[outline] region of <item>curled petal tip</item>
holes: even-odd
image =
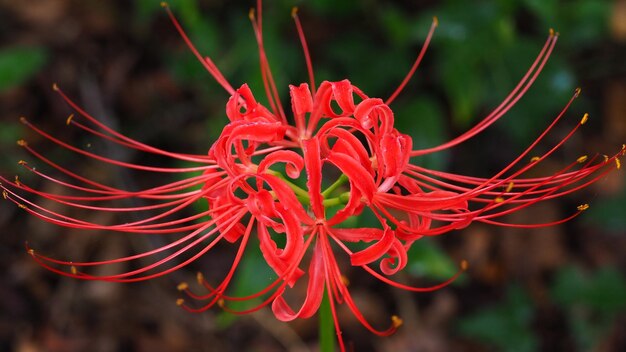
[[[188,289],[188,284],[185,282],[181,282],[181,283],[177,285],[177,290],[180,291],[184,291],[184,290]]]

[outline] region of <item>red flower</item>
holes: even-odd
[[[341,333],[336,314],[336,305],[345,303],[364,326],[378,335],[390,335],[401,325],[401,319],[393,315],[389,328],[378,330],[368,323],[351,297],[336,256],[347,256],[352,266],[358,266],[383,282],[409,291],[431,291],[447,286],[467,267],[464,261],[456,275],[441,284],[425,288],[406,285],[389,278],[407,265],[407,252],[413,242],[425,236],[435,236],[478,222],[517,227],[541,227],[562,223],[580,214],[588,205],[582,205],[570,217],[541,224],[513,224],[502,222],[501,217],[540,202],[570,193],[589,185],[620,165],[619,156],[625,153],[625,147],[611,157],[581,157],[553,175],[527,178],[526,173],[561,147],[587,119],[587,115],[558,143],[547,152],[526,162],[531,151],[558,123],[581,90],[576,91],[561,112],[537,139],[512,162],[490,178],[471,177],[423,168],[410,163],[411,158],[450,148],[478,134],[499,119],[524,95],[541,71],[557,40],[557,36],[551,32],[541,52],[519,83],[500,105],[469,131],[440,146],[422,150],[412,150],[412,138],[394,128],[394,113],[389,106],[411,77],[422,58],[438,22],[434,20],[424,46],[406,78],[387,101],[370,97],[347,80],[316,85],[305,39],[295,10],[293,15],[304,50],[311,84],[289,85],[293,125],[281,105],[263,45],[260,6],[257,15],[251,13],[269,108],[258,102],[247,84],[235,90],[222,75],[210,58],[203,58],[193,46],[172,14],[165,6],[174,24],[195,55],[231,96],[226,105],[226,114],[230,120],[206,156],[167,152],[131,139],[105,126],[74,103],[55,84],[54,89],[80,115],[80,121],[70,116],[67,123],[124,147],[198,164],[187,168],[166,168],[133,164],[104,157],[71,145],[50,135],[23,119],[24,123],[35,132],[66,149],[109,164],[157,173],[198,172],[195,177],[138,191],[129,191],[98,183],[59,166],[22,141],[18,143],[35,157],[64,174],[66,179],[56,179],[20,161],[31,172],[76,192],[81,195],[54,194],[32,188],[19,181],[2,180],[3,195],[33,215],[51,223],[71,228],[104,230],[136,234],[181,234],[177,240],[147,252],[126,257],[96,262],[73,262],[54,259],[29,249],[29,253],[43,266],[59,274],[82,279],[126,282],[141,281],[161,276],[182,268],[205,254],[223,240],[238,247],[231,269],[220,283],[211,286],[200,274],[197,281],[208,291],[203,295],[194,294],[184,282],[178,289],[204,304],[197,307],[178,301],[188,311],[203,311],[216,304],[230,312],[229,302],[264,298],[260,304],[238,313],[252,312],[270,304],[276,317],[283,321],[310,317],[318,311],[325,291],[329,295],[338,337]],[[245,297],[228,296],[227,289],[253,235],[258,237],[261,254],[278,278],[261,291]],[[73,217],[43,207],[28,198],[24,193],[40,197],[74,208],[105,212],[158,213],[133,222],[104,225]],[[89,274],[89,267],[126,262],[143,262],[154,257],[152,263],[122,273],[100,276]],[[378,219],[379,228],[341,228],[347,218],[362,214],[366,210]],[[292,308],[283,297],[287,290],[300,282],[307,287],[306,296],[298,308]],[[186,217],[170,219],[203,198],[208,204],[208,211]],[[110,200],[139,199],[150,205],[119,207],[106,206]],[[323,188],[322,179],[325,175],[340,174],[330,186]],[[367,243],[364,249],[354,251],[352,243]],[[198,221],[207,215],[211,220]]]

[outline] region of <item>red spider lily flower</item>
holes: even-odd
[[[135,164],[108,158],[61,141],[22,118],[23,123],[35,132],[62,147],[105,164],[157,173],[198,173],[186,179],[132,192],[96,182],[58,165],[22,140],[17,143],[39,160],[65,175],[63,180],[44,173],[24,162],[20,162],[27,170],[72,191],[56,194],[29,187],[16,177],[14,181],[1,177],[3,196],[38,218],[63,227],[160,236],[168,234],[178,235],[177,239],[153,250],[129,256],[94,262],[73,262],[49,257],[27,248],[32,257],[44,267],[59,274],[86,280],[133,282],[157,278],[189,265],[222,241],[237,247],[231,268],[220,283],[211,285],[200,273],[197,280],[206,293],[194,293],[185,282],[177,288],[203,304],[190,306],[181,298],[178,303],[189,311],[200,312],[216,305],[227,311],[243,315],[268,305],[281,322],[310,317],[318,311],[324,294],[328,295],[340,347],[345,350],[336,311],[337,304],[345,304],[366,328],[381,336],[392,334],[403,321],[394,315],[388,328],[378,329],[369,324],[354,301],[337,259],[341,255],[382,282],[405,290],[419,292],[438,290],[452,282],[468,265],[463,261],[458,272],[445,282],[429,287],[416,287],[396,281],[391,277],[407,265],[407,253],[413,242],[425,236],[436,236],[479,222],[505,226],[530,228],[555,225],[573,219],[589,206],[585,204],[565,218],[538,224],[510,224],[501,219],[506,215],[586,187],[614,169],[619,169],[626,147],[611,156],[580,157],[554,174],[542,177],[528,177],[527,173],[561,147],[589,117],[585,114],[558,143],[543,154],[529,159],[530,153],[560,121],[580,92],[578,88],[549,126],[520,155],[490,178],[472,177],[424,168],[410,163],[412,158],[448,149],[470,139],[497,121],[525,94],[541,72],[559,37],[552,30],[534,62],[505,100],[470,130],[446,143],[429,149],[414,150],[411,137],[396,130],[391,104],[417,69],[438,24],[435,17],[422,49],[409,73],[387,100],[370,97],[347,80],[316,84],[307,45],[296,10],[292,13],[303,48],[310,82],[288,86],[291,99],[291,119],[282,105],[264,49],[260,0],[256,12],[249,13],[259,48],[259,60],[269,108],[260,103],[246,84],[234,90],[210,58],[202,56],[195,48],[168,7],[164,5],[175,27],[206,69],[231,96],[225,107],[229,121],[206,155],[179,154],[150,146],[118,133],[91,116],[54,85],[54,89],[78,115],[69,117],[66,123],[125,148],[196,164],[185,168],[170,168]],[[260,291],[244,297],[228,295],[228,287],[255,234],[264,259],[278,278]],[[119,213],[152,214],[130,223],[100,224],[45,208],[28,195],[84,210]],[[347,218],[369,213],[379,221],[378,228],[342,228]],[[89,273],[91,267],[132,262],[134,269],[101,277]],[[294,285],[306,285],[306,295],[299,307],[292,307],[283,296]],[[189,208],[198,201],[207,201],[209,210],[188,216]],[[249,301],[258,303],[242,311],[235,311],[228,302]],[[109,206],[111,201],[140,200],[140,206]],[[329,187],[322,187],[323,174],[340,174]]]

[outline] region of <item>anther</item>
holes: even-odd
[[[621,162],[616,156],[615,161],[617,170],[618,169],[622,168],[621,167]]]
[[[579,87],[575,89],[575,93],[574,96],[577,97],[579,96],[582,91],[583,90]]]
[[[169,6],[167,2],[163,1],[161,3],[160,1],[160,6],[164,8],[167,8]]]
[[[536,156],[535,156],[531,158],[530,161],[531,163],[536,162],[540,160],[540,157]]]
[[[53,83],[52,87],[53,91],[58,91],[59,89],[57,83]]]
[[[17,204],[19,208],[23,209],[27,209],[26,205],[19,203]]]
[[[469,265],[468,261],[466,260],[462,260],[461,263],[461,268],[464,272],[465,271],[468,269]]]
[[[185,302],[184,299],[180,298],[176,300],[176,305],[178,306],[182,306],[184,303]]]
[[[555,34],[555,32],[553,28],[550,28],[549,30],[549,34],[550,36],[554,36]]]
[[[255,10],[254,8],[250,8],[248,16],[250,20],[254,21],[255,19]]]
[[[27,162],[23,160],[19,160],[18,163],[18,165],[27,165]]]
[[[224,308],[225,304],[225,300],[222,298],[221,298],[217,301],[217,305],[221,308]]]
[[[505,193],[507,193],[511,192],[514,187],[514,183],[513,182],[509,182],[505,191]]]
[[[392,315],[391,319],[393,327],[396,328],[398,328],[403,325],[403,320],[399,317],[396,315]]]
[[[292,6],[291,15],[293,17],[297,16],[298,11],[298,7],[296,6],[294,6],[293,8]]]
[[[3,190],[2,193],[3,199],[5,199],[5,201],[8,197],[8,192],[5,190]]]
[[[588,156],[586,155],[584,155],[580,157],[576,160],[577,162],[578,163],[584,163],[588,158]]]
[[[14,183],[18,186],[21,186],[21,183],[19,179],[19,176],[16,175],[14,179]]]
[[[28,145],[28,144],[25,140],[21,139],[17,141],[17,145],[23,147],[29,146]]]
[[[66,120],[66,125],[69,125],[71,122],[74,116],[74,114],[70,114]]]
[[[188,289],[188,284],[185,282],[181,282],[181,283],[177,285],[177,289],[180,291],[183,291]]]
[[[504,198],[502,197],[496,197],[494,200],[495,203],[502,203],[504,200]]]
[[[202,273],[201,272],[197,272],[196,278],[198,283],[198,284],[202,285],[204,281],[204,278]]]
[[[439,23],[438,18],[437,16],[433,16],[433,23],[435,27],[437,27]]]
[[[349,280],[346,276],[342,275],[340,277],[342,282],[345,286],[349,286],[350,285],[350,281]]]
[[[20,115],[19,119],[22,124],[29,124],[28,120],[25,118],[27,117],[21,116]]]
[[[582,211],[587,210],[589,208],[589,204],[585,203],[586,204],[582,204],[578,206],[577,205],[577,210]]]
[[[76,275],[78,271],[77,270],[76,266],[72,265],[70,268],[70,270],[71,274]]]
[[[609,158],[608,155],[603,155],[604,161],[605,163],[608,162]]]
[[[35,250],[33,249],[29,249],[27,252],[29,255],[34,256],[35,254]]]
[[[585,113],[582,118],[580,122],[581,125],[583,125],[587,122],[589,115],[588,113]]]

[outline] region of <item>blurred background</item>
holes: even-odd
[[[553,27],[561,36],[552,57],[533,88],[501,121],[473,140],[451,150],[414,160],[422,166],[485,178],[510,163],[550,123],[578,86],[583,92],[558,128],[537,147],[538,153],[556,143],[589,111],[590,121],[542,167],[547,174],[584,154],[613,154],[626,140],[626,0],[550,0],[434,1],[281,0],[265,2],[264,29],[269,59],[284,103],[288,103],[287,86],[309,80],[290,11],[297,4],[310,48],[317,81],[348,79],[370,96],[387,98],[406,74],[425,39],[433,14],[440,23],[421,68],[393,105],[398,129],[413,136],[416,147],[432,147],[467,130],[499,104],[527,70]],[[626,351],[626,179],[622,171],[613,173],[591,187],[560,200],[543,203],[511,216],[510,222],[538,222],[566,217],[581,203],[590,203],[591,209],[565,225],[540,229],[509,229],[478,224],[415,244],[404,276],[421,285],[438,282],[454,273],[461,259],[469,260],[470,270],[452,286],[430,294],[412,294],[386,287],[358,270],[347,271],[353,293],[368,318],[378,326],[388,325],[389,315],[400,313],[406,324],[391,338],[375,338],[347,312],[340,311],[345,341],[357,351]],[[133,162],[164,162],[112,148],[64,124],[71,110],[50,88],[54,82],[96,117],[133,138],[165,149],[189,153],[206,153],[227,120],[223,109],[228,97],[184,45],[158,1],[0,0],[0,173],[9,179],[18,174],[25,183],[53,192],[54,186],[28,174],[16,162],[23,159],[40,165],[14,143],[21,138],[77,172],[123,187],[134,188],[176,180],[153,179],[128,172],[115,172],[41,140],[18,122],[21,115],[55,135],[78,144],[92,144],[95,151]],[[66,259],[123,256],[155,246],[145,237],[128,237],[107,233],[68,231],[30,217],[9,202],[0,202],[0,351],[305,351],[317,349],[317,319],[278,324],[268,309],[238,318],[215,309],[195,316],[175,306],[178,281],[193,281],[197,270],[209,273],[226,269],[229,252],[218,249],[175,275],[134,285],[79,281],[57,276],[38,266],[24,250],[25,241],[42,253]],[[171,7],[201,52],[210,55],[234,87],[246,82],[262,97],[257,50],[248,16],[253,1],[200,0],[170,0]],[[254,289],[258,255],[246,257],[234,291]]]

